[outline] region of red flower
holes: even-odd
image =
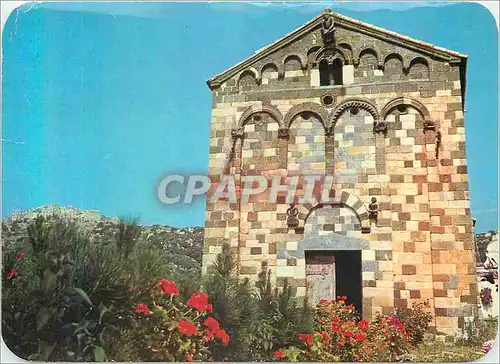
[[[152,313],[149,309],[147,305],[143,303],[138,303],[140,304],[137,304],[135,312],[139,313],[143,313],[147,315],[153,314]]]
[[[398,318],[394,317],[392,318],[391,319],[391,323],[392,325],[396,325],[400,324],[400,322]]]
[[[494,279],[498,279],[498,272],[494,272],[493,277]]]
[[[330,340],[330,337],[327,332],[323,331],[321,331],[320,334],[322,338],[322,340],[325,344],[329,344]]]
[[[348,305],[344,307],[345,312],[346,311],[355,309],[356,308],[352,305]]]
[[[18,255],[17,260],[20,261],[22,260],[25,254],[23,251],[20,251]]]
[[[189,321],[183,320],[178,323],[178,328],[180,333],[184,335],[189,336],[195,335],[197,331],[197,327],[192,323]]]
[[[220,328],[219,322],[212,317],[208,317],[204,322],[203,324],[212,331],[215,332],[216,332],[221,329]]]
[[[369,324],[370,323],[366,320],[361,320],[358,324],[359,328],[364,331],[365,330],[368,328]]]
[[[334,316],[332,317],[331,326],[331,331],[337,334],[341,333],[340,332],[340,319],[338,316]]]
[[[299,336],[299,340],[306,342],[306,344],[311,345],[313,342],[313,338],[311,334],[300,334]]]
[[[216,331],[213,331],[209,329],[205,329],[204,332],[204,336],[203,338],[206,342],[210,341],[215,337]]]
[[[184,356],[186,357],[186,361],[191,362],[193,361],[193,356],[189,353],[188,353]]]
[[[354,337],[355,340],[362,342],[366,341],[366,335],[364,334],[355,334]]]
[[[6,279],[10,280],[11,279],[17,274],[17,272],[16,268],[14,268],[6,275]]]
[[[208,298],[207,294],[202,292],[197,292],[199,293],[194,293],[189,299],[187,302],[187,305],[194,308],[200,312],[202,313],[206,311],[212,312],[212,305],[208,303]]]
[[[396,329],[402,334],[406,333],[405,332],[405,328],[403,324],[397,324],[399,325],[395,325]]]
[[[213,308],[212,304],[208,303],[206,306],[206,307],[207,312],[211,312],[209,313],[213,312]]]
[[[172,281],[170,281],[164,278],[162,278],[159,283],[160,288],[160,292],[162,295],[164,294],[179,295],[179,291],[177,287],[176,288],[176,283]]]
[[[320,302],[320,304],[327,304],[328,302],[329,301],[325,299],[321,299]]]
[[[345,334],[346,337],[354,337],[355,335],[354,333],[350,331],[346,331]]]
[[[345,296],[337,296],[337,300],[344,301],[348,298]]]
[[[273,354],[275,358],[282,359],[286,358],[286,353],[285,353],[280,350],[275,350]]]
[[[216,334],[216,335],[224,344],[228,344],[230,340],[230,339],[227,333],[223,330],[219,330]]]

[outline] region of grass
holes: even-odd
[[[436,342],[432,343],[420,344],[410,355],[410,361],[415,362],[466,362],[478,360],[484,356],[481,350],[481,345],[475,346],[471,346],[452,344],[447,344],[440,342]]]
[[[457,339],[454,344],[450,343],[444,343],[440,341],[428,342],[424,342],[413,350],[408,356],[409,361],[414,362],[472,362],[480,359],[485,355],[482,351],[482,344],[489,340],[495,340],[498,332],[498,319],[487,319],[485,320],[476,320],[466,325],[464,329],[470,338],[469,340],[463,339]]]

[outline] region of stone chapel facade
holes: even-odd
[[[466,56],[334,13],[328,10],[240,63],[207,81],[213,93],[209,165],[209,176],[215,185],[225,175],[235,176],[237,191],[242,177],[250,175],[280,176],[284,179],[296,175],[318,174],[335,177],[330,194],[336,202],[315,205],[297,203],[291,206],[282,195],[277,201],[269,201],[266,196],[256,196],[245,203],[226,200],[209,201],[213,188],[207,197],[203,266],[206,273],[224,243],[229,243],[237,255],[240,276],[256,279],[263,261],[267,262],[276,286],[281,287],[285,279],[293,286],[297,296],[308,296],[313,300],[344,295],[368,318],[378,312],[389,313],[396,307],[410,307],[413,302],[429,300],[435,318],[432,324],[438,333],[454,335],[472,315],[477,303],[474,248],[465,151],[464,106]]]

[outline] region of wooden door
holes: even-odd
[[[333,254],[327,254],[315,253],[306,255],[306,271],[307,293],[309,304],[315,307],[318,302],[322,299],[335,299],[336,295],[335,270],[335,259]]]

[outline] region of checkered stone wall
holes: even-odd
[[[211,85],[213,96],[209,164],[209,176],[213,184],[207,198],[203,271],[207,273],[223,243],[230,243],[239,261],[239,276],[255,280],[264,260],[271,268],[273,284],[281,287],[286,278],[298,296],[306,296],[305,252],[309,250],[362,250],[362,278],[363,316],[374,316],[377,312],[390,313],[397,307],[409,307],[414,303],[429,300],[434,317],[432,325],[435,332],[443,336],[456,334],[473,315],[477,300],[473,239],[465,149],[465,127],[463,111],[463,65],[457,61],[447,61],[406,45],[406,41],[373,37],[365,30],[357,33],[354,22],[348,27],[339,26],[335,33],[337,54],[344,59],[344,85],[320,86],[317,59],[323,46],[320,23],[310,23],[301,35],[274,51]],[[286,192],[279,192],[277,201],[270,201],[266,193],[250,197],[248,202],[241,202],[242,177],[260,175],[278,179],[283,183],[294,175],[324,174],[334,179],[328,195],[335,201],[321,205],[296,201],[299,223],[297,227],[288,227]],[[238,200],[235,204],[225,199],[211,200],[217,185],[226,176],[235,176]],[[369,212],[372,197],[376,199],[376,218]],[[302,196],[306,187],[299,183],[297,195]]]
[[[306,113],[301,115],[297,115],[292,121],[289,130],[289,134],[287,160],[287,167],[288,175],[305,175],[324,174],[325,170],[325,134],[324,127],[317,117],[310,113]]]
[[[356,237],[360,238],[361,236],[360,230],[361,230],[359,219],[351,209],[346,207],[332,206],[325,206],[325,207],[318,209],[312,211],[306,221],[304,232],[304,239],[312,238],[318,236],[327,235],[331,233]]]
[[[344,112],[334,125],[334,147],[335,175],[339,176],[339,180],[346,188],[351,184],[355,185],[363,182],[361,177],[375,173],[376,161],[376,153],[375,136],[373,132],[373,117],[366,111],[353,108]]]

